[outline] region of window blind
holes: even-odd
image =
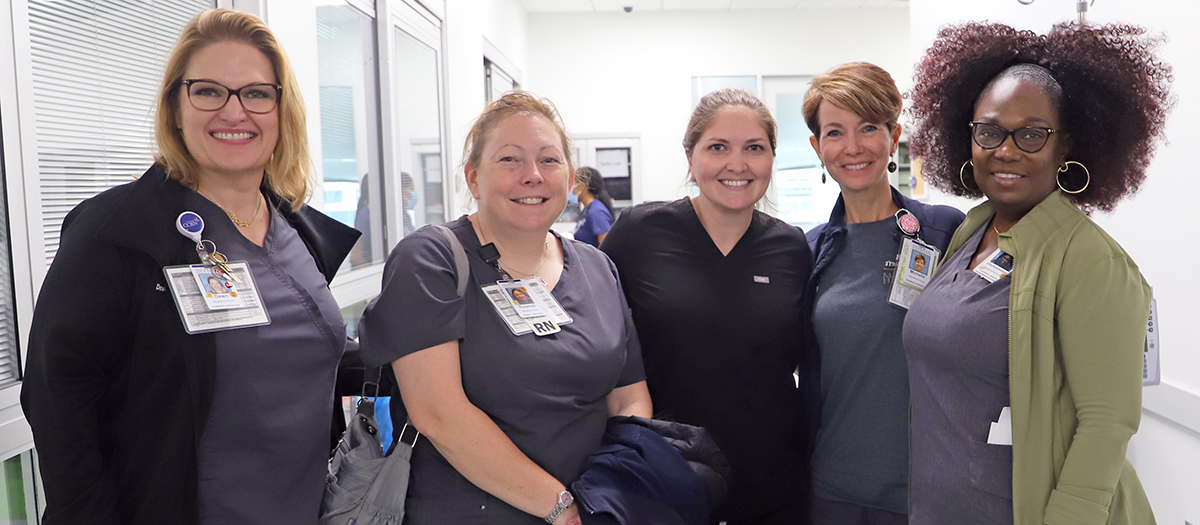
[[[20,366],[18,360],[19,348],[16,336],[17,331],[16,324],[10,249],[7,207],[5,199],[0,198],[0,390],[18,382]],[[6,194],[5,177],[0,177],[0,195]],[[0,170],[4,163],[0,162]]]
[[[67,213],[78,203],[110,187],[131,181],[150,167],[154,151],[153,122],[155,98],[165,61],[185,24],[200,11],[215,7],[214,0],[148,0],[124,1],[67,0],[29,0],[29,10],[35,117],[45,260],[49,266],[58,248],[60,227]]]

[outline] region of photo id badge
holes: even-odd
[[[237,284],[214,271],[212,265],[189,265],[165,267],[164,271],[170,290],[187,333],[193,334],[270,324],[269,315],[259,295],[246,261],[225,263],[242,284]]]
[[[928,284],[930,277],[940,258],[940,251],[936,248],[911,237],[905,237],[902,241],[897,263],[896,272],[889,295],[889,302],[907,310]]]
[[[995,282],[1012,272],[1014,261],[1014,257],[998,248],[990,254],[989,254],[985,262],[976,267],[973,271],[990,283]]]
[[[192,265],[190,268],[198,286],[201,290],[205,303],[209,310],[221,310],[247,307],[244,294],[240,293],[237,286],[221,271],[214,271],[214,267],[210,265]]]
[[[541,282],[538,278],[503,281],[481,287],[484,293],[502,319],[514,334],[520,336],[531,332],[538,336],[550,335],[561,331],[560,325],[570,324],[573,320]],[[521,310],[540,314],[533,317],[526,317]]]
[[[541,301],[535,300],[532,290],[532,285],[527,283],[523,280],[511,280],[507,281],[497,281],[500,288],[507,296],[519,316],[525,319],[537,318],[546,316],[546,310],[541,306]],[[533,280],[539,286],[541,286],[540,282]],[[549,300],[554,300],[551,296]]]

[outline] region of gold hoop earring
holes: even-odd
[[[1090,171],[1081,163],[1077,161],[1067,161],[1058,169],[1059,175],[1056,176],[1056,182],[1059,188],[1064,192],[1070,194],[1078,194],[1086,190],[1090,183]],[[1074,191],[1068,190],[1061,184],[1061,173],[1068,171],[1070,164],[1075,164],[1081,167],[1085,172],[1087,178],[1085,183],[1082,188]]]
[[[964,176],[965,169],[969,164],[973,169],[973,160],[969,160],[964,162],[960,168],[960,181],[965,188],[969,190],[974,191],[979,188],[972,189],[966,184]]]

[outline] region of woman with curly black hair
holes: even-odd
[[[969,213],[950,243],[945,262],[905,318],[904,341],[909,364],[911,403],[910,523],[1099,524],[1153,523],[1153,513],[1124,450],[1140,423],[1141,365],[1150,290],[1132,259],[1087,216],[1092,209],[1108,210],[1140,186],[1170,106],[1170,69],[1153,55],[1160,40],[1133,26],[1056,26],[1045,36],[996,24],[968,24],[943,29],[919,66],[914,80],[912,153],[923,158],[928,181],[956,195],[988,198]]]

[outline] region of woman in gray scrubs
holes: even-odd
[[[1153,510],[1124,451],[1141,417],[1142,364],[1151,291],[1130,256],[1087,216],[1088,209],[1110,210],[1142,182],[1170,105],[1169,70],[1154,54],[1155,39],[1141,38],[1142,30],[1127,26],[1058,25],[1044,36],[998,24],[974,23],[944,28],[919,65],[912,95],[914,116],[913,153],[924,158],[928,181],[954,194],[988,199],[970,211],[951,241],[945,262],[906,316],[903,333],[911,387],[911,524],[1153,524]]]
[[[479,209],[446,225],[466,251],[470,272],[466,294],[458,295],[455,260],[450,241],[435,228],[426,227],[403,239],[388,258],[381,295],[364,312],[359,331],[366,359],[380,364],[391,361],[411,420],[421,433],[414,449],[406,512],[407,524],[579,524],[579,513],[565,487],[581,475],[585,459],[599,447],[608,417],[615,415],[651,416],[638,339],[612,262],[593,246],[560,237],[548,230],[563,209],[574,180],[568,138],[552,105],[525,92],[511,92],[490,105],[474,124],[464,149],[466,182]],[[509,319],[518,316],[517,306],[495,287],[499,280],[519,279],[543,308],[556,301],[571,318],[557,333],[516,335],[488,296],[497,296]]]
[[[828,222],[806,232],[816,262],[808,290],[813,302],[813,330],[820,349],[820,425],[812,452],[813,516],[814,525],[853,523],[871,525],[907,523],[908,475],[908,372],[900,336],[908,306],[889,301],[899,263],[928,276],[925,257],[918,253],[909,260],[897,261],[905,239],[923,241],[943,252],[964,214],[947,206],[931,205],[910,199],[891,186],[888,174],[898,167],[890,158],[897,150],[901,134],[902,97],[890,74],[875,64],[856,62],[838,65],[815,77],[803,103],[804,117],[813,134],[811,142],[827,172],[841,190]],[[898,217],[909,221],[908,231]]]
[[[261,19],[229,9],[203,12],[188,24],[169,60],[160,88],[156,128],[159,151],[157,162],[139,180],[114,188],[78,205],[64,221],[61,246],[45,280],[33,318],[22,402],[39,451],[47,501],[44,523],[203,524],[310,524],[315,522],[324,486],[336,374],[346,345],[344,323],[328,285],[359,234],[303,204],[310,191],[311,160],[308,155],[303,104],[295,78],[281,47]],[[180,279],[165,280],[164,269],[199,264],[196,241],[176,231],[176,222],[187,211],[204,218],[203,241],[249,269],[231,291],[244,295],[252,281],[271,323],[188,334],[173,301]],[[181,302],[200,309],[202,286],[195,280],[183,288]],[[236,319],[248,308],[201,313],[207,320]],[[81,298],[80,289],[98,292]]]

